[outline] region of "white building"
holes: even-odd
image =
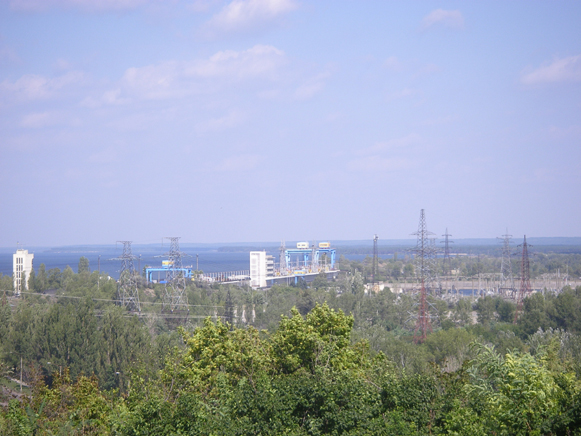
[[[250,285],[254,288],[263,288],[267,286],[266,279],[274,276],[274,261],[273,256],[267,255],[265,251],[252,251],[250,254],[250,279],[251,277]]]
[[[26,281],[23,288],[28,289],[28,282],[31,272],[33,268],[33,263],[34,253],[28,253],[28,250],[18,249],[16,253],[13,256],[13,268],[14,286],[15,294],[19,294],[23,290],[21,286],[23,274],[24,272]]]

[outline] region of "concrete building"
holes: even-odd
[[[267,286],[267,278],[270,278],[274,276],[274,259],[272,255],[267,255],[265,251],[252,251],[250,254],[250,286],[254,288],[263,288]]]
[[[15,294],[19,294],[23,289],[28,289],[28,282],[31,272],[33,268],[34,253],[28,253],[28,250],[18,249],[16,253],[13,256],[13,270],[14,286]],[[25,274],[25,283],[22,283],[23,273]]]

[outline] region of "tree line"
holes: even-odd
[[[9,293],[0,300],[0,368],[7,377],[17,380],[22,357],[25,383],[31,388],[17,401],[5,389],[0,416],[0,434],[309,434],[506,434],[581,434],[581,288],[566,288],[557,295],[537,293],[526,299],[515,324],[514,317],[515,303],[495,297],[465,298],[453,303],[430,297],[431,331],[424,343],[414,343],[414,296],[385,291],[365,294],[364,277],[354,262],[337,281],[329,281],[321,274],[313,283],[258,291],[249,288],[190,282],[187,291],[191,314],[178,322],[159,313],[163,284],[139,287],[143,316],[138,317],[115,305],[117,285],[105,275],[79,268],[66,274],[55,294],[46,295],[38,288],[16,300]]]

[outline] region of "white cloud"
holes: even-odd
[[[286,58],[283,52],[271,46],[257,45],[247,50],[241,51],[220,51],[208,59],[185,62],[170,61],[159,64],[136,68],[129,68],[125,73],[122,80],[122,88],[131,94],[141,98],[150,99],[179,98],[198,93],[208,92],[212,86],[220,87],[241,81],[258,79],[272,81],[277,80],[280,67],[286,63]]]
[[[522,84],[531,85],[545,83],[566,82],[581,81],[581,55],[577,55],[554,60],[552,63],[544,65],[538,68],[523,74],[521,78]]]
[[[0,84],[0,89],[7,92],[29,99],[35,99],[47,97],[49,94],[49,80],[42,76],[30,74],[23,76],[16,81],[12,83],[6,80]]]
[[[186,68],[185,73],[189,75],[203,77],[227,76],[240,79],[255,78],[259,77],[273,79],[277,68],[282,65],[285,61],[283,52],[272,46],[266,45],[257,45],[247,50],[237,52],[231,50],[221,51],[212,56],[209,60],[197,61]]]
[[[151,0],[10,0],[10,7],[14,10],[26,12],[43,12],[54,8],[71,9],[77,9],[92,12],[115,11],[132,10],[151,2]]]
[[[462,13],[458,10],[448,10],[438,9],[431,12],[425,17],[422,22],[422,28],[426,29],[435,25],[441,25],[449,28],[453,28],[460,29],[464,28],[464,19]]]
[[[122,89],[118,88],[113,90],[107,91],[103,94],[102,99],[104,103],[116,105],[124,104],[130,101],[128,100],[130,99],[122,98],[120,97],[121,93],[121,90]]]
[[[17,98],[31,100],[46,98],[54,96],[55,92],[69,85],[79,83],[84,80],[84,74],[79,71],[72,71],[58,77],[49,79],[43,76],[31,74],[25,75],[14,82],[6,80],[0,83],[0,90],[17,97]]]
[[[297,8],[297,4],[292,0],[233,0],[209,21],[208,28],[228,32],[252,29],[269,22]]]

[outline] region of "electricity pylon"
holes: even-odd
[[[170,250],[166,255],[168,258],[168,269],[166,275],[166,280],[162,305],[162,311],[167,311],[171,312],[185,310],[189,311],[186,290],[185,275],[182,263],[182,253],[179,247],[179,237],[167,237],[170,241]]]
[[[414,333],[414,341],[417,343],[424,342],[427,336],[428,331],[431,331],[431,326],[429,308],[429,304],[427,300],[427,295],[429,291],[433,290],[435,279],[435,265],[436,249],[430,237],[433,233],[427,230],[424,208],[422,208],[417,232],[413,233],[417,238],[416,247],[411,250],[414,254],[414,260],[416,268],[416,276],[420,285],[419,301],[416,325]]]
[[[121,261],[121,267],[118,285],[118,299],[120,304],[131,311],[141,312],[138,292],[137,279],[137,274],[134,268],[133,260],[137,257],[132,255],[131,245],[132,241],[117,241],[123,244],[123,254],[119,257],[111,260],[117,260]]]

